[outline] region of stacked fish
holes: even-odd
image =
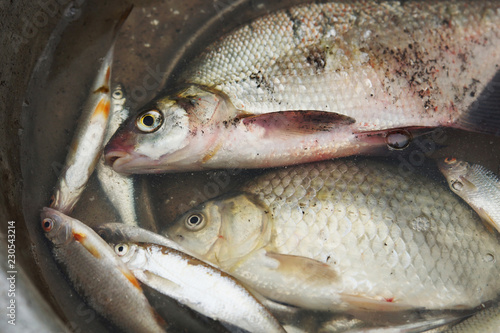
[[[495,78],[500,62],[500,1],[404,1],[337,1],[289,8],[258,19],[217,41],[198,57],[180,79],[177,88],[157,98],[129,118],[123,89],[120,85],[110,94],[112,46],[100,69],[64,169],[58,181],[51,207],[42,209],[42,227],[53,246],[53,254],[87,303],[124,332],[164,332],[169,326],[150,304],[142,289],[150,288],[221,324],[231,331],[280,332],[300,329],[280,323],[272,313],[306,311],[349,314],[357,318],[344,324],[344,330],[358,328],[360,319],[374,316],[401,332],[421,331],[460,320],[500,296],[499,235],[480,220],[499,228],[499,181],[495,174],[452,158],[439,165],[458,197],[439,182],[417,174],[403,174],[391,164],[365,158],[325,160],[384,149],[406,148],[411,138],[440,125],[495,134],[500,127],[496,113],[498,105],[477,105],[477,98]],[[132,179],[125,174],[193,171],[206,169],[278,167],[313,162],[269,171],[221,196],[211,199],[182,214],[159,235],[138,227]],[[69,216],[95,167],[103,189],[124,223],[103,225],[95,231]],[[339,322],[327,321],[318,330],[340,331]],[[102,279],[89,280],[82,264]]]

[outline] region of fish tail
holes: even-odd
[[[496,74],[493,78],[486,86],[478,97],[470,106],[467,112],[459,118],[454,127],[470,131],[478,132],[500,136],[500,70]]]
[[[120,17],[113,30],[113,44],[117,37],[118,33],[121,29],[124,23],[130,14],[134,6],[132,3],[122,14]]]

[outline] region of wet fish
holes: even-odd
[[[113,206],[116,210],[119,216],[120,221],[128,225],[137,225],[137,215],[135,207],[135,195],[133,178],[120,174],[115,171],[109,166],[105,164],[104,155],[100,156],[96,169],[97,176],[103,190]],[[122,86],[118,85],[114,90],[111,96],[111,113],[104,142],[108,141],[123,121],[127,118],[129,111],[125,106],[126,98],[124,90]]]
[[[500,231],[500,179],[496,174],[480,165],[470,163],[452,158],[447,158],[437,164],[439,168],[447,180],[451,190],[459,196],[473,208],[483,220]]]
[[[121,257],[127,266],[141,282],[178,301],[206,316],[252,332],[285,332],[278,322],[253,295],[234,278],[214,267],[184,253],[161,245],[146,243],[129,243],[118,243],[114,247],[116,254]]]
[[[128,16],[133,7],[129,7],[124,13],[115,27],[112,45],[103,60],[92,86],[90,95],[87,100],[83,108],[76,131],[67,156],[64,167],[58,179],[54,193],[51,199],[50,207],[58,210],[64,213],[70,213],[81,195],[90,176],[94,170],[103,147],[106,130],[108,125],[110,106],[110,88],[111,67],[113,59],[114,49],[114,45],[117,33]]]
[[[483,93],[492,95],[485,87],[492,81],[500,63],[500,1],[332,1],[327,3],[303,5],[286,9],[261,17],[225,36],[207,48],[180,77],[177,85],[142,108],[125,123],[105,148],[106,160],[119,173],[151,173],[235,167],[256,168],[295,164],[366,152],[401,137],[401,128],[411,136],[421,128],[444,126],[495,133],[500,126],[492,114],[499,106],[478,102]]]
[[[154,312],[143,293],[138,281],[115,253],[111,247],[90,228],[81,222],[51,208],[44,208],[41,213],[42,227],[46,236],[52,243],[54,256],[67,273],[69,279],[81,296],[85,298],[89,305],[125,332],[165,332],[163,328],[165,324]]]
[[[323,310],[354,311],[365,309],[387,311],[419,308],[432,310],[465,308],[470,309],[496,297],[500,291],[500,266],[494,262],[500,254],[499,237],[488,232],[474,212],[441,184],[418,174],[400,174],[397,167],[374,160],[354,160],[344,159],[273,170],[256,178],[232,193],[210,200],[180,216],[173,225],[165,229],[165,234],[201,259],[212,263],[270,299],[304,308]]]

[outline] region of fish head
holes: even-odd
[[[129,267],[142,267],[144,263],[141,257],[137,256],[138,250],[139,249],[138,245],[132,242],[122,242],[117,244],[109,243],[110,247],[114,250],[115,254],[125,263],[129,263]]]
[[[438,162],[438,167],[439,169],[445,177],[450,187],[453,192],[458,193],[464,190],[464,187],[468,187],[469,182],[465,179],[470,169],[470,164],[464,161],[453,158],[448,157],[443,160]]]
[[[180,216],[171,227],[166,230],[167,236],[195,255],[205,260],[210,261],[224,268],[228,268],[242,257],[267,245],[270,240],[269,211],[254,195],[244,194],[230,194],[206,202]]]
[[[51,208],[46,207],[42,209],[41,218],[41,225],[46,237],[56,246],[62,246],[67,244],[73,240],[72,225],[71,219],[69,219],[63,214],[58,211]]]
[[[226,109],[225,98],[218,93],[205,90],[194,85],[180,91],[158,99],[140,110],[137,114],[130,117],[109,141],[104,150],[106,163],[112,166],[115,171],[122,173],[153,173],[180,170],[190,171],[202,169],[200,165],[210,149],[219,138],[220,111]]]

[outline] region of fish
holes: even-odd
[[[79,221],[51,208],[45,207],[41,213],[41,225],[46,237],[52,244],[52,253],[60,265],[66,272],[69,279],[77,291],[87,302],[95,310],[125,332],[165,332],[166,323],[155,312],[149,304],[138,281],[110,246],[89,227]]]
[[[338,159],[272,170],[247,182],[231,192],[207,201],[178,217],[173,224],[163,227],[162,233],[199,258],[218,267],[271,300],[307,309],[332,311],[357,314],[365,310],[383,313],[395,311],[471,309],[497,296],[500,291],[498,279],[500,268],[495,262],[500,254],[500,237],[489,232],[475,212],[449,191],[445,185],[418,173],[400,172],[396,165],[378,160],[358,158],[354,159]]]
[[[500,179],[496,174],[480,165],[476,164],[471,164],[465,161],[450,157],[438,162],[438,167],[445,177],[451,190],[469,204],[484,221],[500,232]]]
[[[441,126],[494,134],[500,127],[495,113],[499,104],[481,103],[488,96],[498,95],[500,55],[500,1],[343,1],[339,0],[291,7],[260,17],[215,41],[196,57],[173,85],[131,115],[104,148],[107,163],[120,173],[156,173],[227,168],[266,168],[311,162],[356,154],[371,153],[379,149],[386,151],[387,145],[403,148],[397,141],[407,142],[422,131]]]
[[[113,170],[111,167],[105,164],[104,155],[101,154],[96,167],[96,173],[100,184],[107,197],[117,212],[121,222],[128,225],[137,225],[138,221],[135,203],[134,181],[132,177],[122,175]],[[129,113],[129,109],[125,107],[126,97],[124,89],[121,84],[118,84],[111,95],[111,108],[109,121],[104,142],[108,141],[120,125],[127,117]]]
[[[93,172],[98,161],[103,148],[106,130],[108,125],[110,108],[110,82],[115,43],[117,34],[121,27],[133,8],[129,7],[122,15],[120,19],[115,26],[111,45],[102,62],[91,88],[91,92],[84,105],[82,111],[69,151],[66,157],[65,163],[57,182],[55,189],[50,201],[50,207],[67,214],[71,212],[86,186],[88,180]]]
[[[141,243],[125,242],[114,245],[115,252],[141,282],[174,299],[200,313],[210,318],[221,321],[250,332],[285,332],[279,323],[253,295],[234,278],[214,267],[184,253],[164,246],[150,243]]]

